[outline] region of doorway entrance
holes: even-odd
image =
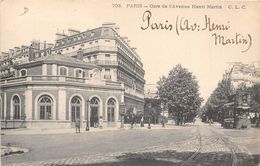
[[[76,119],[81,119],[80,114],[81,110],[80,112],[81,108],[81,101],[79,97],[76,96],[72,98],[71,103],[71,121],[72,127],[75,127],[75,123]]]
[[[91,111],[90,122],[90,127],[98,127],[98,107],[91,107]]]
[[[98,98],[95,97],[91,99],[90,104],[90,127],[98,127],[98,120],[99,122],[98,114],[100,106],[100,102]]]

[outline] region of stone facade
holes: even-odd
[[[249,87],[253,85],[254,84],[259,84],[260,82],[260,61],[249,64],[244,64],[239,62],[234,64],[230,70],[230,74],[232,83],[235,88],[236,88],[242,83]]]
[[[93,29],[81,32],[76,30],[69,29],[67,34],[57,34],[57,39],[54,45],[53,52],[59,54],[63,55],[67,57],[75,57],[89,63],[95,64],[100,67],[100,71],[99,79],[114,81],[124,83],[125,91],[125,99],[126,109],[133,110],[137,112],[143,111],[144,103],[144,86],[145,82],[144,77],[145,72],[143,68],[143,65],[139,56],[136,52],[136,48],[130,46],[130,41],[127,37],[123,37],[119,35],[119,28],[113,23],[106,23],[100,27]]]
[[[143,112],[144,106],[144,86],[145,82],[144,77],[145,72],[140,57],[136,52],[136,48],[131,47],[128,38],[119,36],[118,29],[114,23],[106,23],[100,27],[82,32],[70,28],[67,34],[56,33],[57,37],[55,44],[42,43],[34,41],[30,46],[15,47],[15,49],[10,49],[9,53],[2,53],[0,61],[1,67],[1,94],[0,103],[1,119],[7,121],[22,121],[26,120],[26,126],[44,126],[44,124],[54,126],[54,124],[60,126],[73,126],[72,120],[79,116],[83,125],[85,123],[88,112],[89,116],[90,125],[93,126],[93,119],[95,119],[95,124],[101,117],[109,126],[113,126],[120,120],[119,113],[119,105],[123,103],[127,111],[136,113]],[[91,112],[91,104],[95,113],[95,118]]]
[[[69,127],[74,126],[75,118],[80,118],[83,127],[86,126],[87,117],[92,128],[93,124],[98,122],[101,117],[104,121],[104,125],[115,126],[120,122],[119,111],[119,105],[123,102],[124,96],[124,88],[122,83],[102,80],[98,80],[94,78],[90,78],[90,74],[96,69],[95,65],[80,61],[74,58],[68,58],[58,55],[51,55],[39,60],[25,64],[18,65],[16,68],[17,77],[6,79],[1,81],[1,114],[2,124],[6,121],[15,121],[15,123],[26,123],[25,127]],[[80,70],[85,72],[85,75],[77,75],[75,71],[73,76],[65,73],[74,70]],[[64,73],[61,73],[61,66],[68,70]],[[19,74],[21,70],[25,70],[26,74],[22,76]],[[74,103],[75,98],[78,102]],[[92,103],[94,99],[96,103]]]

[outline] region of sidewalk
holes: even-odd
[[[7,129],[1,130],[1,135],[15,135],[32,134],[71,134],[75,134],[75,128],[63,128],[65,129],[59,128],[54,129],[38,128],[21,128],[17,129]],[[90,130],[89,131],[85,131],[85,128],[81,128],[81,133],[92,132],[107,131],[120,130],[117,128],[105,128],[101,129],[97,128],[90,128]]]
[[[20,128],[18,129],[7,129],[1,130],[1,135],[15,135],[34,134],[75,134],[75,128],[63,128],[65,129],[59,128],[54,129],[40,128]],[[140,124],[138,124],[134,125],[132,129],[130,124],[126,124],[125,123],[124,128],[112,127],[108,127],[100,129],[101,128],[90,128],[90,130],[89,131],[85,131],[85,128],[81,128],[81,133],[95,132],[110,131],[129,130],[148,130],[148,124],[145,124],[144,127],[140,127]],[[176,126],[173,124],[166,124],[164,128],[163,128],[161,124],[151,124],[151,130],[156,129],[182,129],[183,127],[196,126],[192,124],[186,124],[182,126]]]

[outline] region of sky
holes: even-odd
[[[122,36],[126,36],[131,40],[130,45],[137,48],[137,52],[140,56],[144,65],[146,83],[151,84],[155,84],[159,79],[163,75],[167,76],[169,71],[177,64],[181,64],[195,75],[199,83],[201,96],[206,100],[222,78],[223,73],[230,67],[230,62],[236,62],[251,63],[255,61],[260,61],[260,3],[255,1],[247,2],[229,1],[231,2],[215,1],[176,1],[170,0],[162,1],[132,0],[117,1],[115,0],[57,0],[1,0],[0,5],[0,51],[4,52],[16,46],[27,45],[34,39],[54,43],[56,32],[67,32],[67,28],[71,28],[83,31],[101,26],[105,22],[113,22],[117,24],[120,29],[118,33]],[[248,44],[239,44],[215,45],[214,32],[218,35],[222,35],[226,38],[235,38],[236,33],[248,40]],[[149,28],[142,30],[141,27],[145,28],[148,25],[146,16],[143,20],[144,13],[148,10],[151,12],[150,23],[164,23],[172,24],[172,30],[153,30]],[[222,31],[202,31],[202,28],[205,24],[205,14],[214,24],[223,24],[229,26],[228,30]],[[189,30],[179,30],[179,36],[176,32],[176,23],[177,17],[183,21],[187,18],[189,26],[195,23],[201,26],[193,31]],[[170,5],[187,5],[191,7],[187,9],[170,8]],[[220,5],[223,9],[207,9],[207,5]],[[252,44],[248,51],[242,53],[249,45],[249,35],[252,40]],[[133,8],[135,3],[143,6],[138,8]],[[191,8],[193,5],[205,7],[206,8]],[[167,5],[167,8],[162,8],[163,5]]]

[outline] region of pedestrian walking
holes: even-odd
[[[196,120],[195,117],[193,120],[193,124],[195,124]]]
[[[165,125],[164,118],[161,118],[161,123],[163,128],[165,128]]]
[[[77,117],[75,121],[76,133],[80,133],[80,119],[78,118]]]
[[[144,127],[144,117],[143,116],[141,117],[140,126],[143,127]]]
[[[135,122],[135,118],[133,114],[131,117],[131,129],[133,129],[133,126]]]
[[[94,118],[94,128],[97,128],[98,126],[98,122],[99,124],[98,120],[99,122],[98,116],[97,114]]]
[[[103,120],[102,116],[100,116],[99,121],[99,128],[102,129],[103,127]]]
[[[211,118],[209,121],[209,125],[210,125],[214,122],[213,121]]]

